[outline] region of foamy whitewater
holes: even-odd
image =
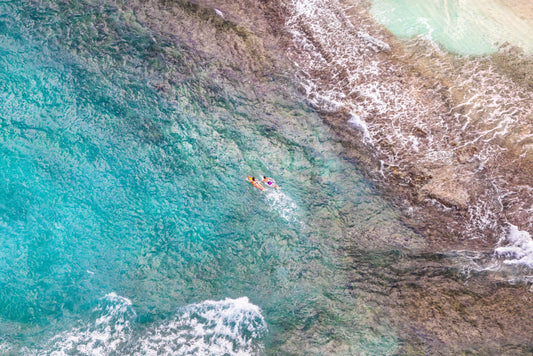
[[[55,336],[49,341],[44,349],[24,350],[23,354],[32,355],[65,355],[72,354],[95,355],[121,354],[126,355],[158,355],[162,354],[185,355],[248,355],[260,353],[263,348],[262,339],[267,331],[267,326],[259,308],[249,302],[246,297],[233,300],[228,298],[222,301],[207,301],[182,307],[174,314],[162,320],[152,322],[150,326],[140,329],[136,322],[137,316],[130,300],[111,293],[100,300],[99,305],[92,310],[91,321],[79,321],[80,326]]]
[[[501,239],[499,243],[500,247],[496,248],[495,252],[499,257],[504,259],[504,264],[517,265],[524,265],[533,268],[533,240],[530,234],[525,231],[520,231],[515,225],[511,225],[507,236]]]

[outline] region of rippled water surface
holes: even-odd
[[[92,354],[142,354],[158,351],[184,353],[253,353],[285,347],[296,350],[310,337],[312,348],[333,347],[342,350],[393,353],[399,340],[387,322],[367,319],[380,310],[351,295],[349,287],[347,247],[379,251],[423,245],[422,239],[399,224],[396,213],[379,198],[353,165],[339,157],[340,147],[319,118],[303,104],[270,94],[254,100],[234,94],[237,90],[208,76],[218,70],[200,64],[195,48],[176,48],[169,40],[140,25],[130,13],[103,2],[43,3],[5,2],[0,5],[2,19],[0,83],[2,87],[1,130],[0,266],[0,351],[31,354],[56,351]],[[261,192],[246,182],[246,175],[273,176],[282,189]],[[162,93],[155,84],[173,73],[173,86]]]
[[[215,9],[187,1],[0,1],[0,180],[0,354],[83,354],[87,355],[204,354],[218,355],[307,354],[373,355],[513,351],[529,351],[533,299],[523,278],[514,287],[513,276],[527,277],[531,235],[515,226],[496,251],[447,250],[429,242],[404,224],[405,218],[382,198],[365,178],[331,127],[309,106],[332,112],[346,106],[352,115],[347,129],[362,133],[360,141],[367,145],[383,140],[384,126],[366,125],[371,113],[393,124],[403,148],[427,143],[439,150],[446,145],[401,132],[407,112],[389,115],[393,108],[415,107],[423,129],[427,112],[436,112],[428,102],[416,102],[416,91],[406,91],[400,78],[389,86],[376,84],[403,71],[395,65],[387,66],[387,75],[381,75],[383,54],[392,49],[361,20],[361,29],[350,25],[338,2],[294,1],[281,24],[297,44],[286,54],[302,66],[296,76],[278,68],[265,48],[276,48],[241,25],[251,18],[243,15],[251,3],[220,2]],[[258,191],[247,180],[247,175],[273,177],[281,189]],[[241,19],[229,10],[242,5]],[[252,14],[268,22],[274,14]],[[317,67],[304,74],[309,62]],[[312,76],[322,73],[323,83]],[[513,269],[501,268],[507,262]]]

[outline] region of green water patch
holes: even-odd
[[[391,0],[371,0],[371,14],[397,36],[403,38],[412,38],[418,36],[426,37],[436,42],[449,52],[465,55],[486,55],[496,52],[500,46],[506,43],[522,48],[526,53],[533,54],[533,40],[531,36],[533,32],[533,18],[530,13],[521,13],[516,9],[508,6],[497,0],[486,1],[468,0],[470,1],[452,0],[429,1],[417,0],[413,1]]]

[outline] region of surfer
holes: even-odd
[[[269,178],[265,176],[263,176],[263,178],[262,182],[266,182],[268,186],[275,189],[279,189],[279,187],[274,181],[272,178]]]
[[[248,179],[254,187],[263,191],[265,190],[265,189],[255,177],[252,177],[248,176]]]

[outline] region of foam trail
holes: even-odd
[[[287,221],[292,222],[296,222],[296,214],[298,206],[292,199],[283,192],[279,190],[269,189],[266,193],[266,197],[269,204],[271,208],[271,210],[276,211]]]
[[[504,245],[495,249],[495,254],[501,258],[505,258],[504,263],[511,265],[524,265],[530,268],[533,268],[533,240],[528,232],[519,230],[519,228],[511,224],[508,235],[500,240],[499,244],[503,244]]]

